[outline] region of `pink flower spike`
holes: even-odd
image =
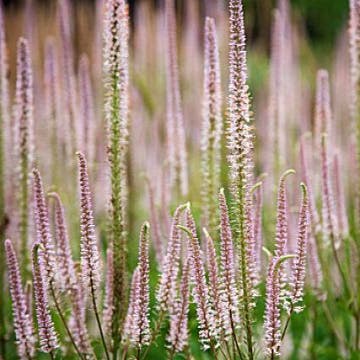
[[[292,274],[290,283],[291,289],[291,305],[297,313],[303,309],[297,304],[303,300],[304,285],[307,254],[307,249],[309,234],[309,229],[310,225],[309,220],[309,201],[306,186],[305,184],[301,183],[302,195],[302,200],[299,214],[298,233],[296,255],[292,268]]]
[[[189,259],[183,265],[181,281],[180,288],[180,297],[173,308],[170,318],[170,329],[168,338],[168,342],[169,342],[173,352],[180,352],[184,350],[188,343],[188,323],[189,301],[190,292],[189,283]]]
[[[151,335],[150,331],[149,306],[150,297],[149,282],[149,234],[150,226],[148,222],[145,222],[141,228],[139,250],[139,282],[135,292],[136,296],[133,311],[135,320],[133,324],[133,335],[131,339],[131,342],[138,347],[141,348],[146,345],[149,345]]]
[[[81,267],[83,282],[90,290],[93,296],[95,295],[95,291],[98,289],[100,281],[100,258],[95,233],[95,228],[93,214],[93,210],[89,183],[89,179],[86,159],[82,153],[77,152],[78,160],[79,176],[80,198],[80,209],[81,217],[80,221],[81,231]]]
[[[179,266],[181,247],[181,230],[177,227],[180,223],[181,214],[188,205],[186,204],[178,207],[175,211],[171,226],[171,231],[166,254],[164,258],[162,272],[156,297],[158,303],[159,311],[166,312],[170,309],[176,296],[176,284],[179,271]]]
[[[31,316],[24,291],[22,287],[19,266],[15,251],[10,240],[6,240],[5,243],[6,260],[8,269],[8,278],[12,303],[15,333],[16,337],[18,354],[21,359],[29,359],[33,357],[35,351],[34,346],[35,342],[32,325]]]
[[[37,242],[41,244],[43,248],[43,257],[47,280],[49,284],[55,281],[56,268],[55,255],[54,247],[51,234],[49,220],[48,206],[45,198],[42,180],[40,173],[37,169],[33,169],[33,183],[34,205],[35,219],[37,238]]]
[[[45,266],[44,255],[45,253],[40,244],[35,244],[32,251],[33,271],[33,282],[35,298],[35,305],[39,336],[40,340],[40,346],[42,351],[48,353],[54,352],[59,346],[58,342],[57,335],[54,329],[54,324],[50,314],[49,303],[47,292],[48,291],[47,278],[45,270]]]
[[[111,327],[113,312],[113,298],[114,294],[113,287],[114,266],[113,261],[113,250],[108,247],[107,252],[106,262],[107,266],[105,284],[105,295],[103,313],[103,322],[104,330],[105,334],[111,334]]]

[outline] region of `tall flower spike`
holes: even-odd
[[[170,319],[170,328],[169,332],[168,341],[170,345],[172,353],[179,352],[184,350],[188,343],[188,322],[189,300],[190,293],[189,282],[189,259],[183,265],[181,281],[180,288],[180,297],[172,310],[172,313]]]
[[[211,302],[212,308],[214,312],[214,319],[216,328],[221,328],[222,324],[221,311],[221,305],[220,292],[219,285],[220,287],[219,275],[219,271],[218,267],[216,251],[213,240],[210,235],[204,227],[203,231],[205,235],[206,240],[207,258],[207,265],[209,281],[209,298]]]
[[[44,194],[43,185],[40,173],[37,169],[33,169],[33,183],[34,205],[35,218],[37,242],[41,244],[43,248],[43,253],[42,255],[44,263],[44,271],[46,271],[46,277],[49,284],[54,282],[56,273],[55,268],[56,263],[55,260],[55,256],[54,247],[51,235],[49,220],[48,206]]]
[[[176,284],[179,271],[179,266],[181,247],[181,232],[178,226],[180,223],[181,214],[188,205],[180,205],[175,211],[172,222],[170,236],[167,247],[167,251],[163,263],[163,267],[156,298],[158,303],[159,311],[164,312],[169,311],[175,299],[176,293]]]
[[[302,183],[301,185],[302,193],[302,201],[299,214],[298,233],[296,254],[296,258],[294,260],[292,268],[291,282],[290,283],[291,287],[291,291],[290,295],[291,307],[297,312],[301,311],[302,307],[298,305],[303,299],[304,286],[306,265],[307,255],[307,244],[309,233],[309,211],[308,206],[309,202],[306,187],[306,185]]]
[[[114,257],[114,315],[112,323],[112,332],[115,354],[119,343],[119,331],[125,316],[126,302],[126,256],[127,234],[127,205],[128,201],[127,178],[128,127],[129,103],[128,46],[129,29],[128,8],[125,0],[106,0],[106,8],[104,30],[104,69],[105,113],[108,131],[108,157],[110,168],[111,194],[110,204],[111,226],[110,231]]]
[[[263,186],[261,181],[256,189],[255,189],[253,197],[254,201],[253,220],[253,226],[254,248],[254,252],[255,262],[257,266],[256,269],[257,274],[259,274],[261,270],[261,264],[262,242],[262,216],[263,194]]]
[[[176,18],[174,6],[174,0],[166,0],[165,5],[166,26],[167,36],[166,63],[167,73],[167,98],[166,102],[167,122],[167,146],[171,187],[176,189],[176,186],[184,197],[188,192],[188,180],[187,157],[186,146],[185,129],[181,102],[177,47],[176,42]]]
[[[58,22],[61,45],[63,84],[63,98],[65,109],[65,118],[67,122],[67,127],[70,133],[69,154],[73,154],[76,150],[78,141],[77,134],[78,129],[76,128],[77,110],[77,102],[76,81],[74,71],[74,56],[72,42],[72,30],[70,20],[72,18],[70,14],[70,4],[69,0],[58,0]]]
[[[70,247],[70,243],[66,224],[64,208],[61,201],[60,196],[56,193],[49,193],[48,197],[54,199],[55,205],[55,235],[57,247],[57,255],[58,267],[60,271],[62,284],[65,290],[68,291],[70,290],[72,286],[76,281],[75,269]]]
[[[221,139],[223,128],[221,109],[222,105],[220,75],[220,65],[218,48],[216,36],[216,31],[214,19],[210,18],[206,18],[205,25],[205,52],[204,75],[204,85],[203,114],[201,146],[202,158],[202,203],[203,225],[211,230],[215,229],[218,223],[216,201],[219,188],[220,178],[221,144]]]
[[[329,75],[327,71],[322,69],[317,72],[316,98],[315,115],[315,129],[314,129],[316,145],[319,147],[321,143],[321,137],[323,133],[330,135],[330,130],[332,114],[331,115],[330,100],[330,94]]]
[[[135,320],[133,324],[133,336],[131,340],[133,344],[140,348],[146,345],[149,345],[151,335],[150,331],[149,306],[150,299],[149,280],[149,230],[150,226],[148,222],[145,222],[141,228],[139,248],[139,279],[138,286],[135,293],[136,295],[134,307],[134,314]]]
[[[51,170],[52,174],[52,182],[57,183],[59,171],[58,169],[59,165],[59,145],[65,140],[61,137],[64,135],[60,132],[61,106],[60,102],[61,96],[59,81],[59,73],[57,55],[54,40],[53,38],[47,38],[45,46],[44,71],[45,111],[46,120],[50,125],[51,162],[52,164]]]
[[[33,160],[33,85],[31,62],[28,43],[26,39],[20,38],[17,45],[17,67],[16,88],[15,109],[16,131],[16,153],[18,164],[18,201],[19,221],[20,245],[22,261],[24,273],[26,273],[29,262],[28,252],[29,230],[29,175]]]
[[[33,281],[35,300],[35,305],[40,343],[40,347],[43,352],[52,353],[59,347],[57,335],[54,329],[54,325],[50,313],[48,297],[47,293],[48,289],[47,282],[47,278],[44,266],[44,251],[39,248],[43,245],[35,244],[32,251],[33,271]]]
[[[88,289],[91,298],[93,311],[96,319],[105,353],[106,359],[110,359],[99,315],[97,303],[97,293],[100,283],[100,258],[95,233],[95,229],[92,204],[87,165],[85,157],[81,152],[77,152],[78,160],[79,176],[80,198],[80,216],[81,238],[80,242],[81,248],[81,268],[83,283]]]
[[[285,184],[286,179],[290,174],[294,174],[296,172],[291,169],[283,173],[280,179],[278,192],[277,207],[276,233],[275,246],[275,256],[279,257],[283,256],[286,252],[286,248],[288,240],[288,211],[286,191]]]
[[[13,245],[10,240],[6,240],[5,243],[6,261],[8,269],[8,277],[12,304],[15,332],[17,343],[18,354],[21,359],[30,359],[34,354],[34,340],[31,318],[22,286],[19,266]]]
[[[81,267],[83,282],[90,290],[93,296],[98,288],[100,281],[100,260],[98,247],[95,234],[95,229],[91,196],[86,159],[82,153],[78,152],[77,154],[78,158],[80,194],[80,208],[81,216],[80,220],[81,232]]]
[[[239,315],[239,303],[238,292],[236,284],[236,270],[234,254],[234,249],[231,229],[226,201],[223,188],[222,190],[221,188],[219,196],[220,220],[220,236],[221,240],[220,251],[220,256],[221,282],[222,286],[221,290],[222,314],[223,320],[222,318],[223,329],[226,336],[230,335],[238,325],[240,320]]]
[[[134,271],[132,278],[131,284],[130,295],[129,303],[127,313],[124,324],[123,331],[123,341],[129,341],[134,337],[133,333],[134,327],[135,316],[134,312],[136,300],[136,292],[140,285],[139,284],[140,280],[139,275],[139,267],[137,267]]]
[[[189,208],[186,211],[186,223],[189,234],[189,246],[190,264],[191,278],[194,285],[193,294],[194,300],[196,304],[199,330],[199,338],[204,350],[208,349],[212,345],[212,341],[215,334],[219,329],[216,329],[212,310],[210,306],[209,291],[206,281],[205,274],[205,269],[202,261],[203,255],[199,243],[197,235],[195,222]]]
[[[83,151],[87,158],[90,164],[93,165],[94,158],[95,154],[95,145],[94,143],[95,139],[94,135],[94,131],[96,127],[95,121],[94,104],[93,92],[91,80],[91,72],[89,60],[86,54],[83,54],[80,59],[79,66],[79,95],[79,106],[81,129],[79,132],[82,138],[80,142],[83,147]]]
[[[336,242],[338,238],[337,224],[334,206],[334,196],[333,191],[332,184],[330,180],[330,171],[328,150],[327,141],[327,136],[323,133],[321,140],[321,163],[322,185],[322,226],[323,234],[325,242],[331,239]]]
[[[281,340],[281,329],[280,306],[280,292],[281,288],[280,286],[279,269],[280,263],[279,258],[273,257],[270,261],[267,274],[266,285],[265,319],[264,323],[265,333],[265,351],[267,356],[272,359],[281,354],[279,352]]]
[[[247,349],[249,358],[253,360],[253,351],[251,310],[253,306],[254,289],[250,276],[253,265],[251,238],[252,226],[250,217],[252,204],[250,189],[252,181],[253,157],[253,133],[250,118],[250,108],[249,91],[247,83],[246,41],[242,0],[230,0],[229,5],[230,15],[229,19],[230,23],[229,78],[228,112],[229,122],[228,145],[228,160],[230,169],[231,191],[234,198],[234,207],[236,231],[236,242],[238,246],[238,253],[240,273],[240,284],[242,296],[240,306],[246,332]]]

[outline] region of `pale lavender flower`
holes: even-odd
[[[338,234],[337,221],[334,206],[334,197],[332,185],[330,178],[330,169],[328,149],[327,142],[327,136],[323,134],[321,141],[321,163],[322,197],[322,229],[323,235],[325,242],[331,239],[336,242],[338,239]]]
[[[349,230],[348,227],[348,221],[346,213],[346,207],[343,189],[342,175],[340,169],[339,159],[339,155],[336,153],[334,156],[333,163],[334,193],[335,197],[336,209],[336,216],[338,220],[338,226],[339,234],[343,236],[347,235]]]
[[[265,333],[265,351],[267,355],[273,359],[276,356],[280,355],[279,351],[281,342],[281,329],[280,306],[280,294],[281,290],[279,268],[279,258],[273,257],[270,261],[267,274],[266,285],[265,319],[264,323]]]
[[[48,287],[47,283],[48,277],[45,270],[44,251],[39,247],[43,246],[36,243],[33,247],[32,253],[33,269],[33,281],[35,300],[36,318],[37,316],[38,330],[41,350],[48,353],[53,352],[59,347],[57,336],[54,328],[54,324],[50,313],[48,295],[47,296]]]
[[[175,303],[170,316],[170,326],[169,335],[167,339],[171,347],[173,353],[183,351],[188,344],[188,323],[189,301],[190,292],[189,283],[189,259],[183,264],[182,273],[180,288],[180,297]]]
[[[151,335],[150,331],[149,306],[150,297],[149,284],[149,230],[150,226],[148,222],[145,222],[141,228],[139,248],[139,262],[138,266],[139,270],[139,281],[135,291],[135,300],[133,312],[134,318],[132,336],[130,340],[135,345],[140,348],[145,345],[149,345]]]
[[[13,320],[17,344],[17,349],[20,359],[30,359],[34,354],[34,342],[35,342],[32,325],[31,317],[25,295],[22,287],[19,266],[14,248],[10,240],[6,240],[5,243],[6,260],[8,269],[8,278],[12,302],[13,316]]]
[[[216,251],[213,240],[205,228],[203,230],[206,239],[207,259],[207,264],[209,283],[209,296],[210,300],[214,313],[214,319],[216,328],[221,327],[222,323],[221,315],[222,311],[222,307],[220,295],[220,285],[219,272],[217,260]]]
[[[205,23],[205,43],[204,86],[202,133],[201,142],[202,164],[202,205],[203,225],[211,230],[215,228],[217,224],[217,216],[216,199],[219,188],[220,178],[221,144],[221,140],[223,128],[223,124],[221,110],[222,105],[220,75],[220,66],[215,24],[214,19],[207,17]]]
[[[35,219],[37,242],[41,244],[43,248],[43,253],[42,255],[44,263],[46,273],[46,277],[49,284],[55,281],[56,267],[54,247],[50,229],[48,207],[44,194],[43,185],[40,173],[37,169],[33,169],[33,184],[34,206]]]
[[[80,219],[81,233],[81,268],[84,285],[86,285],[90,290],[93,297],[100,283],[100,263],[99,252],[96,239],[91,196],[86,159],[82,153],[77,152],[78,159],[80,194],[80,209],[81,215]]]
[[[29,261],[28,254],[29,227],[28,223],[29,213],[29,175],[33,160],[34,149],[33,140],[33,81],[32,76],[31,61],[28,42],[25,38],[19,38],[17,46],[17,65],[16,90],[14,110],[15,128],[15,144],[16,160],[18,164],[17,187],[18,185],[18,212],[19,222],[18,226],[19,230],[21,254],[24,264],[24,269],[26,269]]]
[[[221,286],[222,315],[222,324],[225,335],[230,335],[236,326],[238,326],[240,320],[238,307],[239,303],[238,292],[236,284],[236,271],[234,249],[232,234],[226,201],[223,188],[221,190],[219,196],[220,220],[220,235],[221,239],[220,246],[220,260],[221,280],[222,288]]]
[[[319,147],[321,143],[321,137],[323,133],[330,135],[330,128],[332,117],[330,105],[330,94],[329,75],[327,71],[323,69],[320,69],[317,74],[316,96],[315,109],[314,130],[316,145]]]
[[[181,194],[185,196],[188,192],[188,177],[186,144],[185,129],[181,102],[180,87],[176,38],[176,19],[174,5],[174,0],[166,0],[165,5],[166,27],[167,35],[166,42],[167,40],[166,58],[167,62],[166,66],[167,72],[167,101],[166,105],[167,119],[167,146],[170,175],[170,181],[173,189],[179,182]]]
[[[162,313],[168,311],[172,305],[176,295],[176,283],[179,270],[179,266],[181,247],[181,232],[178,226],[180,223],[180,218],[183,211],[187,205],[182,205],[176,209],[172,220],[170,237],[168,242],[166,254],[163,263],[162,272],[156,297],[157,299],[159,309]]]
[[[70,290],[72,286],[76,281],[76,277],[74,263],[72,257],[69,238],[66,224],[64,208],[60,198],[57,193],[49,193],[48,196],[54,200],[55,204],[55,236],[57,247],[57,258],[59,271],[61,275],[61,281],[64,289],[68,291]]]
[[[202,261],[203,255],[199,243],[197,235],[195,222],[189,208],[186,211],[186,223],[189,234],[189,246],[190,264],[191,280],[194,285],[193,292],[193,297],[196,304],[199,332],[199,339],[204,350],[208,349],[214,336],[220,330],[215,328],[215,322],[210,302],[208,286],[206,282],[204,265]]]
[[[291,274],[290,287],[291,287],[290,294],[291,307],[297,312],[301,312],[302,308],[299,304],[303,299],[305,275],[306,268],[307,246],[309,235],[309,201],[305,184],[301,183],[302,193],[302,200],[299,214],[298,231],[297,243],[296,256],[293,262]]]
[[[72,42],[72,25],[70,22],[71,17],[69,0],[58,0],[58,11],[57,15],[58,19],[59,32],[61,43],[61,50],[60,54],[62,55],[62,64],[63,85],[62,83],[64,107],[63,116],[67,122],[67,128],[70,134],[70,154],[72,154],[76,151],[78,142],[77,134],[78,130],[76,127],[77,122],[76,122],[78,110],[77,105],[76,79],[74,72],[74,56]]]
[[[278,195],[277,204],[277,213],[276,228],[275,251],[275,257],[279,258],[279,257],[283,256],[286,252],[286,248],[288,240],[288,211],[286,191],[285,185],[285,181],[288,175],[296,173],[294,170],[287,170],[281,177],[279,183]]]
[[[137,267],[134,271],[132,278],[130,291],[130,295],[128,308],[124,324],[123,331],[123,340],[125,341],[129,341],[135,335],[133,335],[135,316],[134,312],[136,300],[137,290],[139,288],[140,284],[139,271],[139,267]]]

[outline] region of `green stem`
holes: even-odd
[[[80,351],[70,330],[68,326],[64,315],[62,311],[55,292],[53,282],[51,282],[50,285],[50,289],[51,295],[54,301],[55,306],[58,313],[63,324],[72,344],[80,359],[85,360],[84,356],[83,355]]]
[[[104,349],[106,357],[107,360],[110,360],[110,358],[107,347],[104,334],[102,328],[100,319],[97,307],[96,301],[95,290],[92,277],[90,277],[90,279],[91,295],[93,308],[96,320],[99,330],[101,339]]]

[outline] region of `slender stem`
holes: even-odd
[[[283,331],[281,337],[281,342],[282,342],[286,334],[286,332],[288,328],[290,321],[294,308],[293,303],[291,303],[290,309],[288,315]]]
[[[140,360],[141,352],[141,348],[142,347],[138,346],[137,355],[137,360]]]
[[[96,300],[95,291],[92,277],[90,277],[90,281],[91,295],[93,308],[95,315],[96,321],[99,329],[101,340],[102,341],[106,357],[107,360],[110,360],[110,358],[107,347],[104,334],[102,328],[100,319],[97,307]]]
[[[126,359],[127,354],[129,347],[129,343],[127,342],[124,348],[121,359],[124,360]]]
[[[236,335],[234,323],[232,314],[232,310],[230,308],[230,322],[232,330],[232,334],[235,345],[241,359],[242,359],[242,356],[239,344],[238,343]]]
[[[360,346],[360,314],[356,314],[355,319],[356,324],[355,325],[355,350],[359,350]]]
[[[72,344],[80,359],[85,360],[85,359],[81,352],[80,351],[70,330],[65,319],[65,317],[62,311],[56,295],[53,283],[52,281],[50,284],[50,290],[52,298],[53,298],[56,309],[60,317],[63,324]]]
[[[56,360],[55,359],[54,351],[50,351],[52,352],[49,352],[50,357],[52,360]]]

